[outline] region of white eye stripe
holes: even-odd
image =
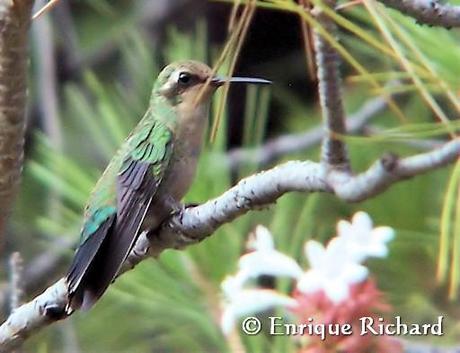
[[[180,74],[184,71],[177,70],[175,71],[174,71],[170,77],[170,81],[174,83],[177,83],[179,79]]]

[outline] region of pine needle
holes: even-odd
[[[455,219],[453,233],[453,249],[452,253],[451,270],[451,276],[449,290],[449,299],[453,300],[457,299],[459,286],[460,286],[460,189],[458,183],[458,175],[455,176],[457,183],[457,196],[455,206]],[[455,195],[455,191],[451,194]]]
[[[53,8],[58,4],[59,0],[51,0],[46,4],[32,16],[32,20],[35,20],[45,13],[49,11]]]
[[[228,71],[227,72],[227,76],[231,76],[234,71],[235,66],[250,24],[256,8],[256,2],[255,0],[248,3],[245,8],[241,17],[237,28],[235,32],[236,41]],[[219,103],[217,114],[212,127],[210,136],[210,140],[212,143],[215,139],[220,122],[223,114],[225,101],[228,95],[229,86],[229,82],[225,82],[223,89],[222,98]]]
[[[393,35],[384,21],[388,16],[382,11],[378,11],[374,3],[367,0],[363,0],[365,5],[383,36],[397,54],[397,57],[400,64],[410,75],[412,80],[423,98],[428,105],[435,114],[436,117],[442,122],[447,124],[449,120],[442,109],[430,93],[423,82],[417,74],[411,62],[404,54],[404,52],[401,46],[395,39]],[[451,136],[455,138],[455,133],[451,131]]]
[[[312,38],[312,32],[310,26],[300,17],[301,26],[303,42],[306,62],[307,70],[310,77],[311,78],[316,81],[317,80],[316,73],[315,64],[313,59],[314,57],[314,48]],[[308,0],[300,0],[301,5],[304,7],[305,11],[311,12],[310,11],[311,6]]]
[[[451,220],[455,195],[455,190],[459,181],[460,171],[460,160],[456,164],[449,180],[444,199],[441,215],[440,230],[439,253],[438,258],[437,279],[441,284],[446,280],[448,268],[447,268],[449,257],[451,230],[452,225]]]

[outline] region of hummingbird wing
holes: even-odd
[[[117,174],[108,173],[114,177],[112,181],[113,191],[116,196],[116,207],[105,207],[93,213],[83,228],[83,235],[86,229],[95,230],[83,242],[77,251],[67,277],[72,307],[77,307],[81,305],[82,309],[89,309],[105,291],[117,274],[139,235],[139,231],[149,206],[157,191],[168,165],[172,149],[172,133],[162,122],[154,121],[147,125],[143,124],[141,129],[135,132],[128,138],[127,147],[122,154],[121,162],[116,165]]]

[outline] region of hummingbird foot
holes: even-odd
[[[197,203],[182,203],[176,200],[171,196],[167,196],[163,201],[164,201],[164,205],[170,210],[170,214],[171,216],[183,214],[184,210],[190,207],[195,207],[201,204]]]
[[[163,200],[164,204],[169,211],[170,215],[173,216],[182,213],[186,207],[184,204],[178,201],[174,198],[172,196],[168,196]]]
[[[65,306],[58,305],[53,303],[54,304],[51,304],[45,305],[44,310],[44,315],[50,319],[54,321],[57,321],[65,318],[71,314],[67,311]]]

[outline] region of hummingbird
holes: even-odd
[[[270,81],[258,78],[242,77],[225,78],[214,75],[212,69],[205,64],[195,61],[179,61],[166,66],[160,73],[153,86],[148,108],[145,114],[120,147],[100,178],[90,196],[84,211],[83,224],[80,233],[80,242],[66,277],[69,297],[69,308],[86,310],[92,307],[103,294],[116,276],[139,236],[145,230],[156,230],[164,220],[174,212],[193,181],[198,160],[206,131],[211,98],[216,89],[226,83],[270,84]]]

